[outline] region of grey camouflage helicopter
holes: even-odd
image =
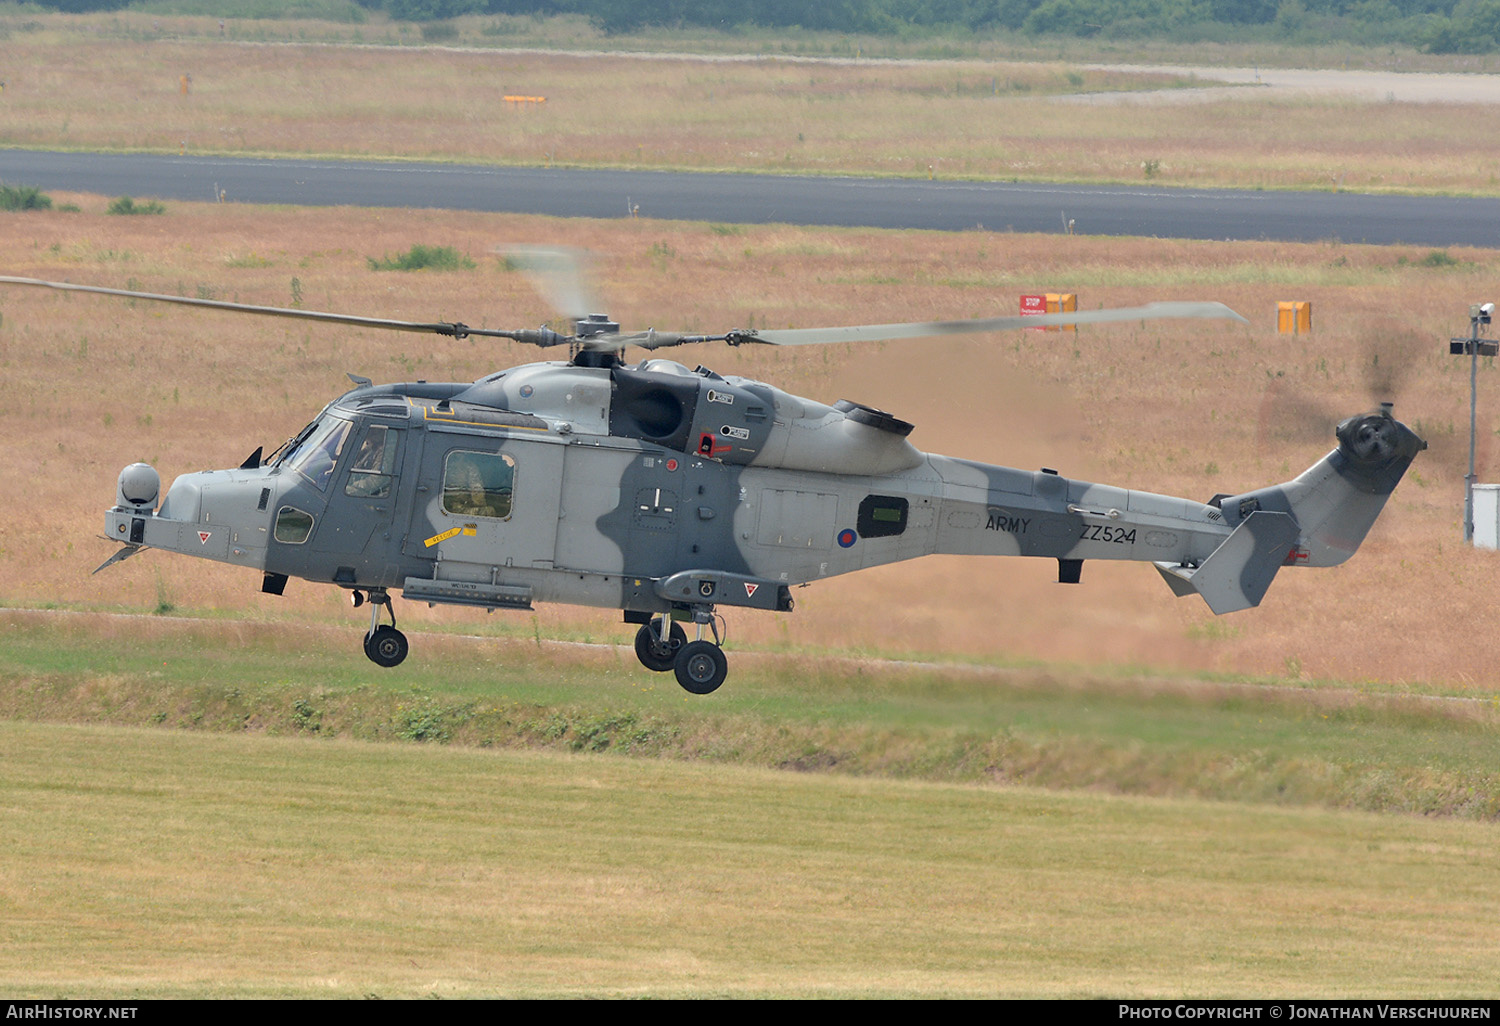
[[[685,335],[650,331],[626,335],[600,314],[579,317],[573,331],[476,329],[460,323],[399,321],[2,277],[0,282],[454,337],[485,336],[569,351],[571,359],[514,366],[471,382],[374,384],[363,377],[269,457],[259,448],[237,468],[181,474],[162,499],[158,471],[140,462],[121,471],[114,506],[105,513],[106,535],[122,547],[95,572],[151,547],[259,569],[264,593],[281,594],[290,577],[337,585],[372,607],[363,649],[373,662],[391,668],[407,657],[408,641],[396,627],[391,591],[413,601],[521,611],[545,601],[621,609],[644,667],[674,675],[689,693],[710,694],[727,678],[717,606],[791,612],[794,587],[860,569],[937,553],[1053,558],[1063,583],[1077,583],[1087,559],[1150,561],[1178,597],[1197,592],[1217,615],[1258,605],[1281,567],[1336,566],[1352,556],[1424,442],[1392,416],[1390,403],[1338,424],[1336,447],[1293,481],[1200,502],[920,452],[906,440],[913,424],[847,399],[828,406],[761,382],[656,358],[655,349],[698,343],[808,345],[1160,318],[1244,318],[1218,303],[1156,303],[1136,308],[958,321]],[[648,351],[636,365],[621,358],[628,346]]]

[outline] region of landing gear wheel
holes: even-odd
[[[370,660],[383,667],[393,667],[399,665],[407,656],[409,646],[404,634],[392,626],[381,625],[364,638],[364,650]]]
[[[674,668],[676,655],[686,643],[686,634],[681,625],[675,622],[671,624],[666,647],[659,641],[659,619],[651,624],[641,626],[635,638],[635,652],[643,666],[654,672],[667,672]]]
[[[719,646],[709,641],[698,640],[683,645],[677,653],[674,665],[675,676],[681,686],[690,693],[704,695],[714,692],[727,679],[727,660]]]

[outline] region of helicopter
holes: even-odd
[[[862,569],[937,553],[1055,558],[1060,582],[1076,584],[1088,559],[1149,561],[1178,597],[1199,594],[1216,615],[1258,606],[1280,568],[1336,566],[1352,556],[1425,441],[1394,417],[1390,403],[1338,423],[1335,448],[1292,481],[1199,502],[919,451],[907,440],[914,424],[871,406],[842,399],[829,406],[761,382],[657,357],[656,349],[701,344],[800,346],[1162,318],[1245,319],[1219,302],[1176,302],[1057,314],[825,328],[741,329],[715,334],[627,333],[601,313],[575,315],[571,330],[474,328],[459,322],[412,322],[3,276],[1,283],[458,338],[491,337],[567,352],[569,359],[523,364],[467,382],[375,383],[362,376],[272,454],[259,447],[236,468],[180,474],[163,497],[157,469],[140,462],[122,469],[104,531],[119,547],[94,573],[153,547],[259,570],[262,592],[280,595],[292,577],[347,589],[354,606],[371,605],[363,652],[382,668],[401,664],[410,647],[396,623],[392,591],[410,601],[514,611],[552,602],[621,609],[641,664],[704,696],[727,679],[718,607],[792,612],[796,587]],[[622,355],[631,347],[647,354],[633,365]]]

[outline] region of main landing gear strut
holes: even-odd
[[[689,643],[681,625],[669,617],[658,617],[639,628],[635,641],[636,654],[643,666],[655,672],[673,671],[679,684],[691,694],[707,695],[722,685],[727,677],[727,660],[722,651],[720,633],[711,605],[692,609],[697,638]],[[703,636],[705,625],[712,631],[714,641],[705,640]]]
[[[371,626],[363,641],[365,653],[370,660],[383,667],[393,667],[398,665],[406,658],[409,646],[405,635],[397,629],[391,599],[384,588],[376,588],[369,591],[368,599],[371,605]],[[352,594],[352,603],[356,608],[365,602],[365,596],[356,589]],[[389,625],[379,623],[382,606],[391,620]]]

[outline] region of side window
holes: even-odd
[[[366,498],[387,498],[391,492],[393,476],[397,465],[399,434],[384,426],[375,425],[368,428],[355,453],[345,490],[348,495]]]
[[[905,532],[910,504],[906,498],[876,495],[869,495],[859,504],[857,520],[859,534],[866,538],[900,535]]]
[[[308,540],[315,520],[310,514],[290,506],[282,506],[279,510],[275,521],[274,536],[276,541],[287,544],[301,544]]]
[[[451,515],[507,519],[511,515],[516,461],[508,455],[483,453],[459,450],[450,453],[445,462],[443,490],[443,510]]]

